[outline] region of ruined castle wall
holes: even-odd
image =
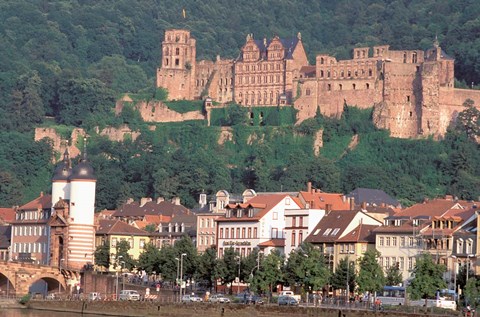
[[[194,98],[194,90],[192,89],[190,84],[192,76],[191,71],[179,69],[163,69],[159,68],[157,71],[157,87],[162,87],[168,89],[168,100],[184,100],[182,99],[193,100]]]
[[[164,104],[160,102],[156,101],[154,102],[139,102],[136,106],[142,117],[144,121],[149,122],[178,122],[192,120],[204,120],[205,116],[199,111],[193,111],[185,113],[179,113],[170,109]]]
[[[211,76],[211,79],[208,91],[208,95],[214,100],[221,103],[231,102],[233,99],[233,60],[223,60],[217,59],[217,61],[213,64],[214,70]]]
[[[421,68],[421,97],[422,95],[421,109],[420,134],[426,136],[432,135],[438,137],[443,134],[446,129],[442,124],[440,119],[442,112],[440,108],[440,94],[439,79],[440,65],[436,62],[424,62]]]
[[[296,95],[297,99],[294,101],[293,105],[296,110],[298,110],[297,115],[297,125],[306,119],[314,117],[316,113],[317,107],[319,104],[317,89],[317,78],[309,78],[307,79],[303,79],[300,81],[295,81],[293,87],[294,93],[300,92],[299,96]],[[324,114],[330,116],[330,112]]]
[[[194,98],[198,99],[205,89],[208,88],[208,83],[214,71],[214,62],[212,61],[203,60],[196,63],[195,83],[194,88]],[[214,96],[209,96],[212,97]]]

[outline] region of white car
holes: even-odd
[[[200,297],[196,295],[183,295],[182,298],[182,302],[203,302],[203,299]]]
[[[214,303],[212,302],[225,303],[229,303],[232,301],[229,298],[222,294],[214,294],[209,297],[208,301]]]
[[[140,301],[140,294],[135,290],[121,290],[119,296],[119,300]]]

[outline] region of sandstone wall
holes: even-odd
[[[52,128],[36,128],[35,131],[34,140],[37,141],[46,138],[52,139],[53,148],[56,153],[63,154],[67,146],[66,140],[62,138],[59,134],[57,134],[56,130]],[[75,128],[72,132],[69,139],[70,141],[68,144],[68,150],[71,158],[77,157],[82,151],[76,147],[78,138],[82,138],[86,135],[83,129]],[[55,155],[52,159],[55,163],[56,160]],[[62,159],[62,157],[59,158]]]
[[[67,312],[77,312],[86,314],[91,313],[101,314],[113,316],[147,316],[170,317],[244,317],[289,317],[293,316],[302,317],[365,317],[384,316],[407,317],[425,317],[426,313],[419,313],[383,312],[376,313],[368,310],[351,310],[339,308],[293,307],[280,307],[276,305],[256,305],[230,304],[224,305],[220,304],[198,303],[177,304],[157,302],[133,302],[121,301],[117,302],[99,301],[90,302],[78,301],[31,301],[27,304],[30,309],[43,310],[49,310]],[[450,315],[458,315],[454,313]]]
[[[205,120],[205,116],[199,111],[193,111],[185,113],[179,113],[170,109],[164,104],[158,101],[152,101],[148,103],[144,101],[136,104],[136,107],[140,113],[144,121],[149,122],[178,122],[190,120]]]

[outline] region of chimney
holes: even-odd
[[[428,203],[429,202],[429,198],[428,197],[424,197],[424,199],[423,203]]]
[[[156,203],[158,204],[165,201],[164,197],[159,197],[156,199]]]
[[[311,182],[307,182],[307,192],[310,193],[312,192],[312,183]]]
[[[179,197],[175,197],[170,201],[175,205],[180,205],[180,199]]]
[[[353,197],[349,197],[350,206],[350,210],[354,210],[355,208],[355,198]]]
[[[344,195],[342,195],[342,201],[344,204],[347,200],[347,197]]]
[[[207,202],[207,195],[203,193],[201,195],[200,193],[199,204],[202,208],[205,206],[206,206]]]
[[[361,203],[361,209],[365,210],[367,206],[367,204],[365,201]]]
[[[130,204],[134,202],[134,199],[132,198],[128,198],[126,202],[126,204]]]
[[[152,198],[142,197],[140,201],[140,207],[142,207],[147,203],[152,201]]]
[[[42,190],[40,193],[40,197],[43,197],[44,194]]]
[[[327,215],[328,214],[329,214],[332,209],[332,205],[330,204],[326,204],[325,210]]]
[[[445,200],[453,201],[453,195],[445,195]]]

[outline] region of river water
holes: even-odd
[[[47,311],[42,311],[26,309],[0,309],[0,317],[81,317],[82,315],[78,313],[59,312]],[[103,315],[98,315],[88,314],[89,317],[106,317]]]

